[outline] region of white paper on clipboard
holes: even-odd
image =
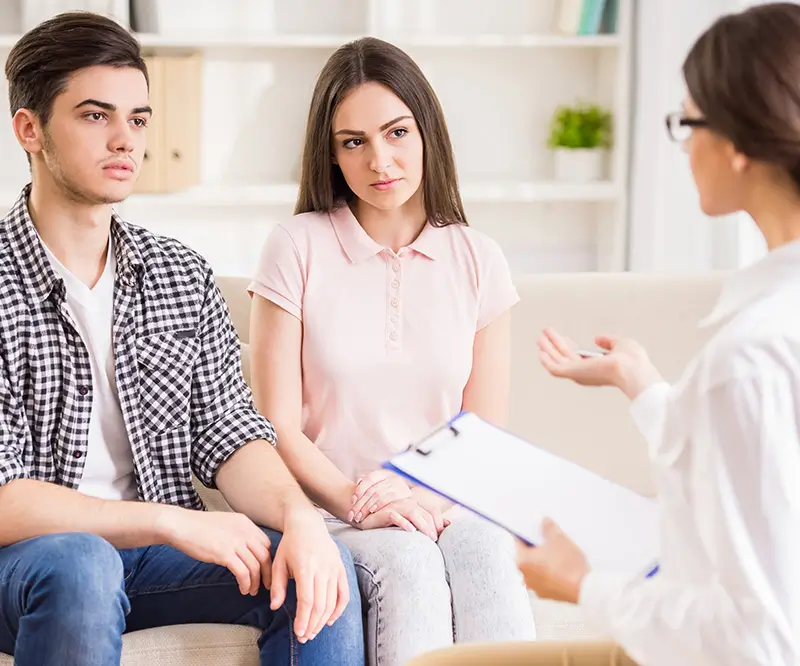
[[[655,502],[491,424],[466,411],[420,442],[387,461],[384,466],[503,527],[527,543],[535,545],[542,541],[541,528],[543,517],[551,517],[585,553],[592,569],[629,574],[653,575],[657,569],[658,543],[658,516]]]

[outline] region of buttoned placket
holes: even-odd
[[[402,305],[402,285],[404,264],[403,259],[407,252],[405,248],[396,253],[390,249],[385,250],[386,264],[386,288],[387,298],[386,347],[388,351],[396,353],[402,351]]]
[[[70,350],[72,376],[67,378],[69,389],[65,402],[65,418],[61,420],[62,427],[74,428],[77,423],[80,435],[76,438],[73,433],[58,432],[58,441],[62,443],[69,442],[78,442],[75,446],[67,450],[55,449],[62,460],[61,468],[72,470],[71,478],[63,480],[73,489],[77,488],[82,477],[88,445],[88,436],[93,400],[92,394],[93,382],[89,352],[69,311],[65,286],[63,280],[58,279],[50,297],[56,305],[59,316],[62,321]],[[69,372],[68,367],[64,365],[63,372]]]

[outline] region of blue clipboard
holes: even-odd
[[[486,497],[482,499],[470,493],[469,486],[458,482],[459,472],[452,473],[460,461],[459,439],[473,441],[472,464],[486,453],[476,453],[475,446],[480,446],[470,435],[472,431],[485,440],[489,438],[506,441],[510,453],[515,446],[517,451],[525,451],[518,445],[524,441],[507,431],[489,424],[470,412],[463,411],[424,438],[410,445],[406,450],[384,462],[382,467],[397,474],[416,486],[422,487],[466,509],[509,532],[524,543],[536,547],[536,540],[529,532],[514,525],[512,520],[505,519],[501,510],[489,510],[492,504]],[[578,479],[585,479],[601,489],[607,488],[622,500],[627,501],[626,497],[634,495],[631,491],[615,487],[587,470],[581,470],[573,463],[563,460],[563,469]],[[631,574],[639,573],[649,579],[659,572],[659,565],[649,558],[649,565],[645,562]],[[444,456],[445,467],[432,464],[428,470],[425,461],[440,455]],[[463,473],[464,481],[471,475],[477,479],[475,466],[471,470]],[[544,452],[553,464],[560,465],[555,454]],[[641,501],[634,499],[631,505],[641,512]],[[543,451],[526,442],[531,451]],[[566,533],[570,534],[569,525],[562,525]],[[420,471],[414,472],[413,467],[418,467]],[[498,461],[493,461],[496,470]],[[489,447],[484,447],[486,452],[490,451]]]

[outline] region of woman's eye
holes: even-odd
[[[363,143],[361,139],[351,139],[344,142],[343,145],[346,148],[354,148],[359,146]]]
[[[390,134],[395,138],[401,138],[407,134],[408,132],[409,131],[404,128],[399,128],[392,130]]]

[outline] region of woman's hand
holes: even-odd
[[[572,603],[578,603],[582,583],[589,570],[585,555],[569,537],[551,520],[545,519],[543,525],[544,543],[536,547],[531,547],[522,544],[518,544],[517,564],[524,577],[526,587],[531,590],[540,598]]]
[[[439,531],[434,517],[413,498],[409,498],[396,501],[368,516],[354,526],[365,530],[396,526],[409,532],[420,531],[434,541],[438,539]]]
[[[411,497],[411,488],[401,477],[387,470],[378,470],[368,474],[358,481],[352,498],[353,504],[347,518],[347,522],[359,523],[371,514],[379,511],[393,502]]]
[[[540,360],[547,371],[553,376],[570,379],[581,385],[590,386],[616,386],[632,400],[649,386],[663,380],[651,362],[643,347],[631,339],[608,336],[598,336],[595,340],[597,346],[609,352],[601,356],[586,358],[580,356],[575,345],[552,329],[547,328],[537,341],[540,351]]]

